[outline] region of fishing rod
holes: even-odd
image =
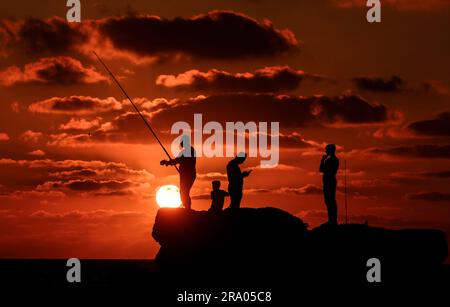
[[[348,161],[344,160],[344,188],[345,206],[345,224],[349,223],[348,222],[348,217],[347,204],[348,200],[347,195],[347,162]]]
[[[133,106],[135,110],[144,122],[163,150],[169,159],[170,160],[172,159],[170,155],[148,122],[142,114],[124,89],[114,75],[103,61],[95,51],[92,51],[93,53],[109,74],[116,83],[126,97],[132,105]],[[178,172],[180,172],[178,167],[175,165],[173,165]]]

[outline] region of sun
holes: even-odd
[[[179,189],[177,186],[173,185],[164,185],[159,188],[156,193],[156,201],[159,206],[160,207],[177,208],[181,206],[181,201],[180,196]]]

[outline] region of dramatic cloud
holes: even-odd
[[[252,94],[237,93],[197,97],[185,100],[157,98],[151,101],[144,98],[133,99],[141,110],[143,115],[159,133],[163,139],[169,137],[170,123],[181,121],[192,122],[194,114],[201,113],[203,122],[214,121],[221,123],[241,121],[246,122],[279,122],[282,129],[315,126],[345,127],[363,125],[379,125],[396,118],[396,114],[388,110],[386,106],[378,104],[371,104],[359,96],[351,95],[346,95],[334,97],[320,96],[307,97],[269,94]],[[147,144],[153,141],[138,114],[134,112],[127,112],[117,116],[111,120],[103,122],[97,129],[90,130],[89,134],[83,133],[76,134],[64,133],[50,135],[49,145],[73,147],[82,146],[100,142],[127,143],[140,143]],[[287,134],[282,133],[280,137],[281,147],[323,148],[324,144],[304,139],[297,133],[291,132]],[[31,111],[39,107],[40,112],[55,112],[52,102],[43,104],[29,106]],[[87,110],[76,110],[71,110],[72,114]],[[122,101],[122,106],[128,104]]]
[[[441,145],[428,144],[424,145],[403,145],[371,148],[365,151],[372,154],[383,155],[387,155],[407,157],[418,158],[426,158],[430,159],[437,158],[446,159],[450,159],[450,145]]]
[[[201,174],[197,174],[197,180],[203,180],[209,182],[213,181],[214,180],[227,180],[227,174],[216,172],[209,172],[211,173]]]
[[[0,24],[0,32],[2,39],[9,48],[21,46],[30,53],[48,53],[59,54],[70,51],[75,51],[87,54],[93,49],[102,51],[104,55],[110,56],[134,58],[134,60],[141,60],[147,58],[174,56],[181,54],[193,57],[227,59],[249,57],[271,56],[298,49],[298,43],[293,33],[287,29],[277,29],[267,20],[260,22],[244,14],[230,11],[214,11],[189,18],[178,17],[171,20],[151,15],[129,15],[125,17],[113,17],[96,20],[87,20],[82,23],[69,23],[59,17],[55,17],[44,20],[36,19],[29,19],[17,22],[3,20]]]
[[[95,83],[108,80],[104,76],[97,72],[94,67],[84,67],[81,62],[73,58],[60,56],[61,57],[46,58],[42,58],[38,61],[26,64],[22,70],[16,66],[11,66],[0,72],[0,85],[9,86],[19,83],[33,83],[66,85]]]
[[[405,178],[420,178],[427,179],[431,178],[440,179],[450,178],[450,170],[445,170],[447,171],[436,171],[416,172],[395,172],[391,174],[392,177]]]
[[[3,132],[0,132],[0,141],[8,141],[10,138],[8,134]]]
[[[190,70],[177,75],[160,75],[155,82],[159,86],[170,88],[192,91],[211,91],[234,92],[276,92],[286,90],[292,90],[298,87],[305,78],[320,80],[320,77],[307,74],[303,71],[299,70],[294,70],[287,66],[274,66],[257,70],[253,72],[239,73],[234,74],[224,71],[213,69],[206,72],[202,72],[197,70]]]
[[[277,190],[276,189],[276,193],[286,194],[303,195],[317,195],[322,194],[322,189],[319,187],[315,185],[311,184],[307,184],[307,185],[300,187],[297,188],[293,187],[284,187]]]
[[[70,96],[68,97],[55,97],[45,100],[33,103],[28,108],[30,112],[43,113],[66,114],[75,114],[79,115],[86,114],[91,114],[122,110],[122,103],[111,97],[104,99],[96,98],[88,96]]]
[[[280,141],[280,146],[286,148],[320,148],[320,150],[322,150],[326,144],[321,144],[314,141],[305,139],[303,136],[296,132],[295,132],[288,134],[280,133],[279,137]]]
[[[311,184],[306,184],[305,186],[297,187],[282,187],[274,189],[246,189],[247,192],[255,194],[262,194],[271,193],[275,194],[292,195],[317,195],[322,194],[322,189],[319,187],[315,185]]]
[[[415,133],[420,135],[431,136],[446,136],[446,137],[450,136],[450,112],[445,112],[438,115],[435,119],[419,121],[409,124],[408,128]]]
[[[92,120],[87,120],[83,118],[78,119],[76,118],[71,118],[67,123],[60,125],[59,129],[62,130],[88,130],[99,127],[100,126],[101,118],[97,118]]]
[[[382,123],[390,119],[390,115],[386,106],[379,104],[372,104],[358,96],[352,95],[345,95],[331,98],[323,96],[312,104],[312,112],[321,122],[331,124],[361,124]]]
[[[181,53],[196,57],[209,58],[236,58],[262,56],[272,56],[295,48],[299,45],[294,34],[287,29],[283,30],[276,29],[269,21],[260,22],[244,14],[228,11],[213,11],[206,14],[202,14],[189,18],[183,18],[179,17],[172,20],[165,19],[157,16],[133,16],[110,18],[104,19],[98,22],[100,35],[108,38],[116,49],[131,52],[141,56],[157,55],[165,53]],[[128,35],[132,32],[136,35]]]
[[[81,44],[87,43],[88,39],[88,33],[84,33],[80,30],[81,24],[73,23],[69,23],[64,19],[57,17],[53,17],[45,20],[37,19],[27,19],[24,21],[15,22],[4,20],[0,22],[0,32],[4,33],[4,37],[5,45],[22,45],[26,51],[30,53],[44,53],[49,52],[59,54],[74,49]]]
[[[34,156],[45,156],[45,152],[41,150],[35,150],[30,152],[29,151],[29,155]]]
[[[358,96],[352,95],[346,95],[334,97],[320,96],[303,97],[283,95],[261,94],[220,94],[222,95],[200,96],[189,103],[179,104],[167,111],[160,112],[154,116],[152,121],[164,127],[164,123],[185,120],[191,121],[194,113],[203,113],[203,121],[217,121],[223,123],[229,121],[240,121],[247,122],[251,121],[280,122],[281,127],[302,127],[310,125],[337,125],[380,124],[390,120],[392,115],[384,105],[370,103]]]
[[[450,90],[448,86],[442,82],[437,80],[426,80],[422,82],[422,86],[423,90],[427,93],[435,94],[439,95],[446,96],[450,95]]]
[[[123,163],[98,161],[70,160],[61,160],[57,161],[49,159],[33,160],[24,160],[0,159],[0,166],[5,173],[10,172],[9,178],[14,180],[15,176],[26,176],[30,182],[25,186],[20,186],[20,191],[15,187],[14,182],[5,181],[1,182],[9,192],[9,196],[17,198],[22,198],[30,196],[45,196],[50,193],[59,192],[54,197],[59,197],[73,193],[90,193],[96,196],[145,195],[149,195],[149,183],[156,177],[144,169],[133,169]]]
[[[384,79],[379,77],[364,76],[358,77],[353,79],[354,82],[359,89],[363,90],[379,92],[395,92],[400,91],[405,83],[404,80],[397,76],[393,76],[389,79]]]
[[[35,143],[39,141],[43,136],[43,133],[41,132],[37,132],[30,130],[28,130],[26,131],[20,135],[20,139],[21,139],[27,142],[31,142]]]
[[[408,194],[407,197],[408,199],[413,200],[429,201],[438,202],[450,202],[450,193],[432,192],[418,192],[420,193]]]

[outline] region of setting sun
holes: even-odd
[[[173,185],[164,185],[157,190],[156,197],[156,201],[159,206],[162,207],[177,208],[181,206],[181,201],[180,196],[179,189],[177,186]]]

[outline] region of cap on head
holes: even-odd
[[[239,162],[237,163],[243,163],[245,161],[246,157],[247,157],[245,152],[239,152],[236,157],[235,159]]]
[[[180,146],[184,148],[188,148],[190,145],[190,137],[187,135],[182,135],[181,139]]]
[[[336,145],[334,144],[328,144],[327,146],[326,144],[325,150],[327,154],[334,154],[336,151]]]

